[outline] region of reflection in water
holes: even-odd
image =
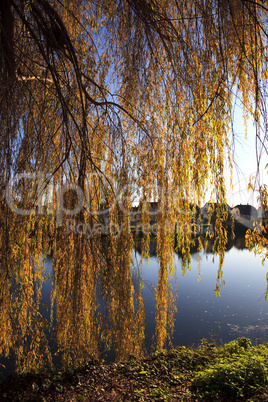
[[[254,325],[241,326],[234,324],[228,324],[232,332],[232,333],[237,334],[238,338],[240,336],[249,336],[253,333],[254,333],[258,332],[258,336],[260,339],[267,338],[268,330],[268,326],[267,322],[265,323],[261,323]]]
[[[28,236],[30,228],[23,224],[25,222],[18,222],[15,230],[9,232],[8,242],[1,241],[1,264],[0,287],[1,294],[0,299],[0,313],[1,317],[0,324],[0,352],[2,356],[9,356],[10,352],[15,355],[17,371],[22,373],[30,371],[41,371],[46,367],[52,367],[52,360],[48,342],[48,338],[47,334],[50,329],[50,324],[41,313],[40,309],[40,305],[42,298],[42,289],[43,283],[46,279],[43,252],[43,247],[47,248],[47,244],[43,240],[41,235],[37,235],[34,239]]]
[[[266,283],[265,277],[267,270],[255,256],[247,250],[241,251],[233,247],[226,255],[223,270],[223,277],[225,284],[221,289],[221,297],[216,297],[215,286],[218,262],[219,258],[203,252],[192,254],[192,269],[185,272],[177,270],[177,282],[175,279],[170,281],[173,286],[177,283],[177,293],[178,297],[174,336],[172,343],[184,345],[198,344],[203,337],[207,338],[211,336],[216,336],[218,342],[227,342],[242,334],[245,328],[244,336],[249,336],[253,342],[258,338],[267,340],[267,332],[265,328],[268,323],[268,306],[265,299]],[[152,257],[148,266],[144,268],[143,276],[145,283],[150,277],[154,285],[159,278],[152,271],[158,267],[156,259]],[[146,299],[146,305],[150,305],[151,300],[149,292],[143,295]],[[153,318],[147,315],[147,325],[153,325]],[[175,265],[180,266],[179,258],[175,259]],[[198,272],[199,262],[203,273]]]
[[[131,263],[131,257],[132,243],[127,233],[122,233],[119,239],[100,239],[100,243],[89,239],[90,245],[81,238],[74,239],[70,236],[66,245],[66,237],[57,239],[56,251],[53,255],[53,263],[55,283],[54,294],[56,305],[57,322],[56,326],[57,342],[62,353],[64,367],[83,364],[91,358],[99,358],[99,350],[101,346],[105,350],[113,349],[117,359],[123,359],[132,354],[142,355],[143,351],[145,322],[144,311],[141,289],[141,283],[135,290],[132,282]]]
[[[246,248],[245,241],[245,237],[238,237],[234,239],[234,247],[238,249],[239,250],[247,249]]]
[[[167,347],[175,328],[173,340],[175,344],[190,344],[208,336],[210,330],[215,331],[219,328],[219,321],[226,320],[221,336],[227,340],[230,333],[247,335],[255,327],[226,307],[222,307],[213,290],[224,283],[221,268],[215,273],[220,261],[216,259],[215,266],[207,259],[212,257],[213,243],[206,240],[206,253],[198,251],[199,240],[192,244],[192,271],[187,270],[181,252],[174,253],[173,240],[158,233],[156,239],[150,243],[147,249],[150,258],[148,263],[140,257],[146,247],[141,240],[134,243],[130,232],[123,230],[119,236],[101,237],[85,239],[72,233],[67,237],[59,228],[53,238],[53,260],[49,256],[47,263],[44,255],[48,254],[51,246],[51,234],[36,230],[36,237],[28,236],[33,227],[21,222],[9,239],[9,243],[2,242],[0,286],[1,291],[0,300],[0,352],[3,357],[13,356],[16,363],[16,371],[22,373],[26,372],[50,370],[59,365],[64,368],[81,365],[93,358],[102,358],[106,352],[113,350],[116,360],[125,359],[131,355],[143,355],[146,347],[153,345],[159,351]],[[226,259],[233,250],[243,250],[245,246],[244,239],[237,238],[227,243]],[[234,271],[228,280],[238,288],[245,275],[236,268],[236,275]],[[258,331],[268,329],[265,320],[261,328],[259,321],[255,326]],[[230,304],[233,296],[227,293],[225,300]],[[254,322],[254,311],[252,315],[248,314],[249,322]],[[228,266],[224,270],[225,282],[228,277]],[[44,228],[47,224],[41,218],[39,223]],[[51,278],[47,275],[50,267]]]

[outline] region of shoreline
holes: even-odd
[[[248,338],[238,338],[237,340],[218,346],[204,339],[198,347],[190,347],[178,346],[165,353],[153,354],[143,358],[132,357],[126,362],[107,363],[92,361],[83,367],[49,374],[27,374],[23,375],[13,374],[0,382],[0,395],[3,401],[126,401],[242,401],[264,401],[268,399],[268,388],[267,384],[268,366],[267,360],[268,352],[268,343],[263,343],[253,346]]]

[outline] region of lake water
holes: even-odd
[[[179,258],[175,256],[177,269],[170,281],[174,289],[177,285],[177,299],[176,303],[177,309],[173,341],[174,345],[186,345],[199,344],[201,339],[215,337],[218,343],[224,343],[240,336],[249,337],[254,343],[258,340],[268,341],[268,305],[265,299],[265,293],[267,285],[266,278],[268,263],[262,265],[260,259],[247,249],[240,250],[233,246],[225,255],[222,271],[224,284],[220,287],[220,296],[216,295],[215,289],[219,259],[211,254],[207,254],[203,251],[192,255],[191,269],[183,275],[181,271]],[[143,291],[147,314],[147,328],[148,340],[147,345],[149,345],[149,340],[154,331],[154,296],[146,285]],[[157,284],[159,266],[156,257],[151,257],[149,263],[144,263],[143,270],[143,278],[145,282],[152,282],[155,288]],[[199,280],[199,263],[202,274]]]
[[[267,285],[266,278],[268,262],[262,264],[260,258],[255,256],[254,253],[244,248],[243,241],[237,239],[236,244],[226,252],[222,270],[222,277],[223,283],[220,288],[220,297],[215,292],[219,262],[218,256],[203,251],[192,254],[191,269],[182,274],[179,256],[175,252],[174,259],[175,267],[172,275],[169,276],[169,284],[173,287],[173,292],[176,296],[174,303],[177,310],[174,316],[174,331],[172,339],[173,345],[198,345],[204,337],[219,344],[224,343],[241,336],[249,337],[253,343],[261,341],[268,341],[268,305],[265,299],[265,294]],[[142,295],[146,315],[145,338],[145,345],[148,352],[152,351],[152,339],[154,338],[156,322],[155,317],[155,308],[156,304],[154,292],[158,285],[159,264],[155,254],[155,244],[151,243],[150,261],[143,261],[142,268],[140,262],[141,258],[139,252],[134,250],[132,255],[134,266],[132,273],[132,281],[134,289],[138,287],[139,283],[143,283]],[[43,308],[43,301],[49,306],[52,283],[52,278],[45,280],[42,289],[43,300],[38,309],[49,322],[50,311]],[[6,366],[2,370],[2,376],[7,376],[15,370],[14,359],[12,355],[8,358],[2,358],[0,362]],[[45,271],[53,276],[52,258],[48,256]],[[107,352],[100,356],[112,361],[114,356],[113,351]],[[49,345],[53,353],[58,349],[54,341],[49,338]],[[56,367],[60,368],[59,355],[54,360]],[[105,309],[99,295],[99,310]]]

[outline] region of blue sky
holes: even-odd
[[[228,202],[230,206],[234,206],[238,204],[246,204],[248,203],[257,207],[258,205],[258,192],[249,191],[247,190],[249,181],[255,177],[257,172],[256,147],[256,141],[255,143],[256,136],[255,127],[252,121],[248,121],[247,136],[245,135],[245,131],[241,108],[236,107],[234,118],[234,130],[235,134],[234,149],[234,158],[233,183],[233,190],[227,183],[228,195]],[[267,171],[265,167],[268,162],[268,158],[266,154],[263,154],[261,159],[259,172],[258,183],[263,184],[268,184]]]

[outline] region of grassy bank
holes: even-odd
[[[218,347],[205,341],[197,348],[178,347],[165,354],[152,355],[144,359],[132,358],[127,362],[108,364],[93,362],[82,368],[62,373],[19,376],[14,375],[0,383],[0,391],[1,401],[162,401],[268,401],[268,388],[267,384],[268,370],[268,343],[253,346],[248,339],[244,338],[239,339]]]

